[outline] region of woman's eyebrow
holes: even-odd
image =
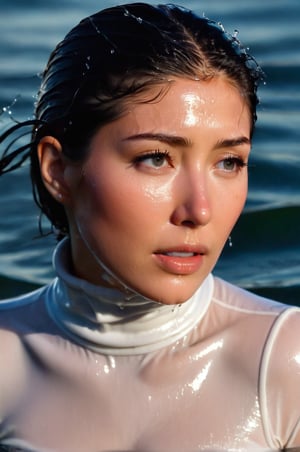
[[[241,136],[239,137],[227,139],[219,140],[218,141],[214,147],[214,149],[227,148],[235,147],[243,145],[251,145],[251,139],[245,136]]]
[[[127,141],[150,140],[157,141],[176,147],[191,147],[192,145],[191,140],[185,137],[174,135],[170,135],[162,133],[140,133],[142,134],[137,134],[126,137],[121,141]],[[219,140],[214,147],[214,149],[226,148],[230,148],[239,146],[244,145],[251,145],[251,141],[248,137],[244,136],[234,138]]]
[[[122,140],[124,141],[128,141],[133,140],[131,141],[144,140],[149,140],[158,141],[172,146],[191,147],[192,143],[188,138],[180,136],[174,135],[170,135],[162,133],[140,133],[142,134],[131,135]]]

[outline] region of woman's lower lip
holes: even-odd
[[[153,255],[160,267],[167,271],[167,272],[179,275],[187,275],[192,274],[199,270],[203,262],[203,255],[199,254],[196,254],[192,256],[184,257],[158,253]]]

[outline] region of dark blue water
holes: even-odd
[[[249,198],[244,212],[232,235],[233,247],[227,247],[214,272],[230,281],[271,297],[293,304],[300,304],[300,21],[300,0],[252,0],[248,2],[237,0],[181,0],[181,4],[222,23],[228,31],[239,30],[239,37],[250,49],[266,72],[266,83],[260,90],[261,105],[251,160]],[[34,98],[39,82],[38,74],[42,71],[51,50],[67,31],[83,17],[104,7],[119,4],[115,1],[73,0],[0,0],[0,112],[5,109],[0,118],[0,128],[10,124],[10,115],[22,120],[32,117]],[[0,297],[16,294],[46,282],[52,277],[51,256],[54,243],[54,237],[38,238],[38,212],[32,201],[27,167],[0,179]]]

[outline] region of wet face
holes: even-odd
[[[76,274],[95,284],[106,284],[95,255],[124,283],[147,297],[167,304],[180,303],[189,298],[213,268],[228,237],[244,205],[247,191],[247,162],[250,150],[250,114],[245,102],[237,90],[223,78],[202,82],[175,78],[166,94],[156,103],[132,104],[125,116],[105,126],[93,137],[88,158],[81,169],[69,167],[64,173],[70,188],[71,200],[68,211],[70,219],[73,261]],[[150,96],[156,91],[153,87]]]

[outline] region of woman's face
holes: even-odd
[[[166,93],[157,102],[132,104],[123,117],[101,128],[92,140],[88,159],[80,171],[73,167],[67,168],[66,175],[71,192],[71,206],[69,210],[73,259],[76,274],[93,283],[103,284],[101,268],[90,250],[125,284],[147,297],[167,304],[182,303],[190,297],[213,268],[230,233],[244,205],[247,191],[247,162],[250,150],[250,115],[244,99],[232,85],[222,78],[216,78],[209,81],[192,81],[184,79],[175,79]],[[149,98],[157,93],[157,88],[149,90]]]

